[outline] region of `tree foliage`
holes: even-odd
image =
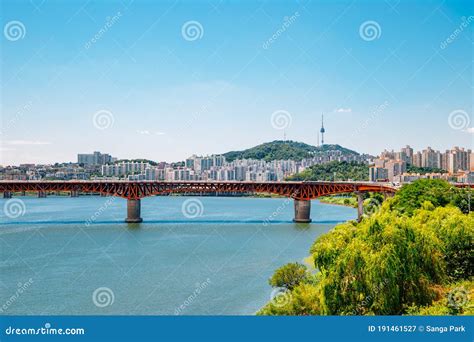
[[[422,175],[429,173],[447,173],[447,171],[443,169],[431,167],[419,167],[412,165],[407,165],[407,169],[406,172],[411,173],[415,173],[424,174]]]
[[[307,278],[307,270],[305,265],[298,263],[289,263],[277,269],[273,275],[269,280],[269,284],[273,287],[283,287],[289,290],[291,290],[302,282]]]
[[[355,162],[337,161],[333,161],[328,163],[315,165],[312,166],[300,173],[289,177],[287,180],[300,181],[323,181],[346,180],[364,181],[369,179],[369,168],[366,164]]]
[[[424,180],[408,185],[384,203],[378,212],[358,223],[352,221],[336,226],[333,230],[317,239],[310,251],[318,272],[317,282],[303,281],[293,288],[285,305],[271,302],[261,310],[260,314],[292,315],[297,314],[352,315],[384,315],[436,313],[462,314],[465,310],[446,302],[446,295],[441,289],[449,288],[453,282],[472,282],[474,263],[474,213],[464,214],[452,199],[460,191],[441,181]]]
[[[459,189],[451,185],[446,181],[438,179],[420,179],[410,184],[404,185],[397,193],[391,207],[392,209],[397,211],[402,214],[412,215],[416,209],[420,209],[426,201],[430,202],[436,207],[441,206],[443,207],[449,204],[457,206],[466,214],[469,210],[469,195],[473,190]],[[471,210],[474,208],[471,202]]]
[[[279,160],[300,160],[331,151],[338,151],[345,155],[359,155],[357,152],[350,150],[339,145],[329,145],[329,144],[318,147],[295,141],[286,141],[279,140],[266,143],[241,151],[231,151],[224,154],[227,161],[232,161],[236,159],[256,159],[268,161]]]

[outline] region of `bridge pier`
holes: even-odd
[[[143,221],[141,217],[140,218],[141,212],[141,200],[139,199],[128,199],[127,202],[127,217],[124,222],[131,223],[139,223]]]
[[[311,201],[309,200],[299,200],[295,199],[294,202],[294,217],[293,221],[297,223],[307,223],[311,222],[310,214],[311,208]]]
[[[70,192],[70,197],[77,197],[79,196],[79,192],[76,190],[74,190]]]
[[[46,198],[46,192],[44,191],[39,191],[38,194],[38,198]]]
[[[12,193],[8,191],[9,192],[4,192],[3,194],[3,198],[7,199],[12,198]]]
[[[357,207],[358,215],[357,221],[360,222],[361,222],[363,215],[364,211],[363,206],[364,199],[363,198],[363,193],[361,192],[356,192],[358,205]]]

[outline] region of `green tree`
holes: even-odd
[[[456,189],[451,186],[450,184],[445,181],[437,179],[432,180],[430,179],[420,179],[410,184],[405,185],[398,191],[392,203],[392,208],[403,214],[412,215],[415,209],[421,208],[422,204],[426,201],[430,202],[436,207],[441,206],[445,206],[451,202],[456,194]]]
[[[291,290],[302,282],[307,278],[307,269],[305,265],[298,263],[289,263],[277,269],[273,275],[269,280],[269,284],[273,287],[282,287]]]
[[[368,180],[369,174],[369,168],[366,164],[355,162],[337,161],[333,161],[328,163],[322,164],[314,165],[295,175],[288,177],[287,180],[298,181],[329,181],[340,180],[338,181],[347,180],[359,180],[361,181]]]

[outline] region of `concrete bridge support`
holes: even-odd
[[[38,198],[46,198],[46,192],[44,191],[39,191],[38,194]]]
[[[311,208],[311,201],[309,200],[299,200],[295,199],[294,202],[294,212],[295,212],[293,221],[297,223],[307,223],[311,222],[310,214]]]
[[[364,211],[363,206],[363,201],[364,201],[363,197],[363,193],[359,192],[357,194],[356,192],[358,203],[357,209],[358,211],[358,216],[357,221],[360,222],[361,222],[363,215]]]
[[[10,192],[4,192],[3,194],[3,198],[7,199],[12,198],[12,193]]]
[[[142,218],[140,217],[141,213],[141,200],[139,199],[128,199],[127,202],[127,217],[124,222],[131,223],[138,223],[142,222]]]
[[[79,196],[79,192],[76,190],[74,190],[70,192],[70,197],[77,197]]]

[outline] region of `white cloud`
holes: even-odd
[[[163,135],[166,133],[157,131],[155,132],[151,132],[148,130],[137,130],[137,133],[143,135]]]
[[[341,113],[351,113],[352,111],[352,109],[350,108],[339,108],[334,110],[336,111],[334,112]]]
[[[11,140],[3,142],[8,145],[48,145],[52,142],[38,141],[20,140]]]

